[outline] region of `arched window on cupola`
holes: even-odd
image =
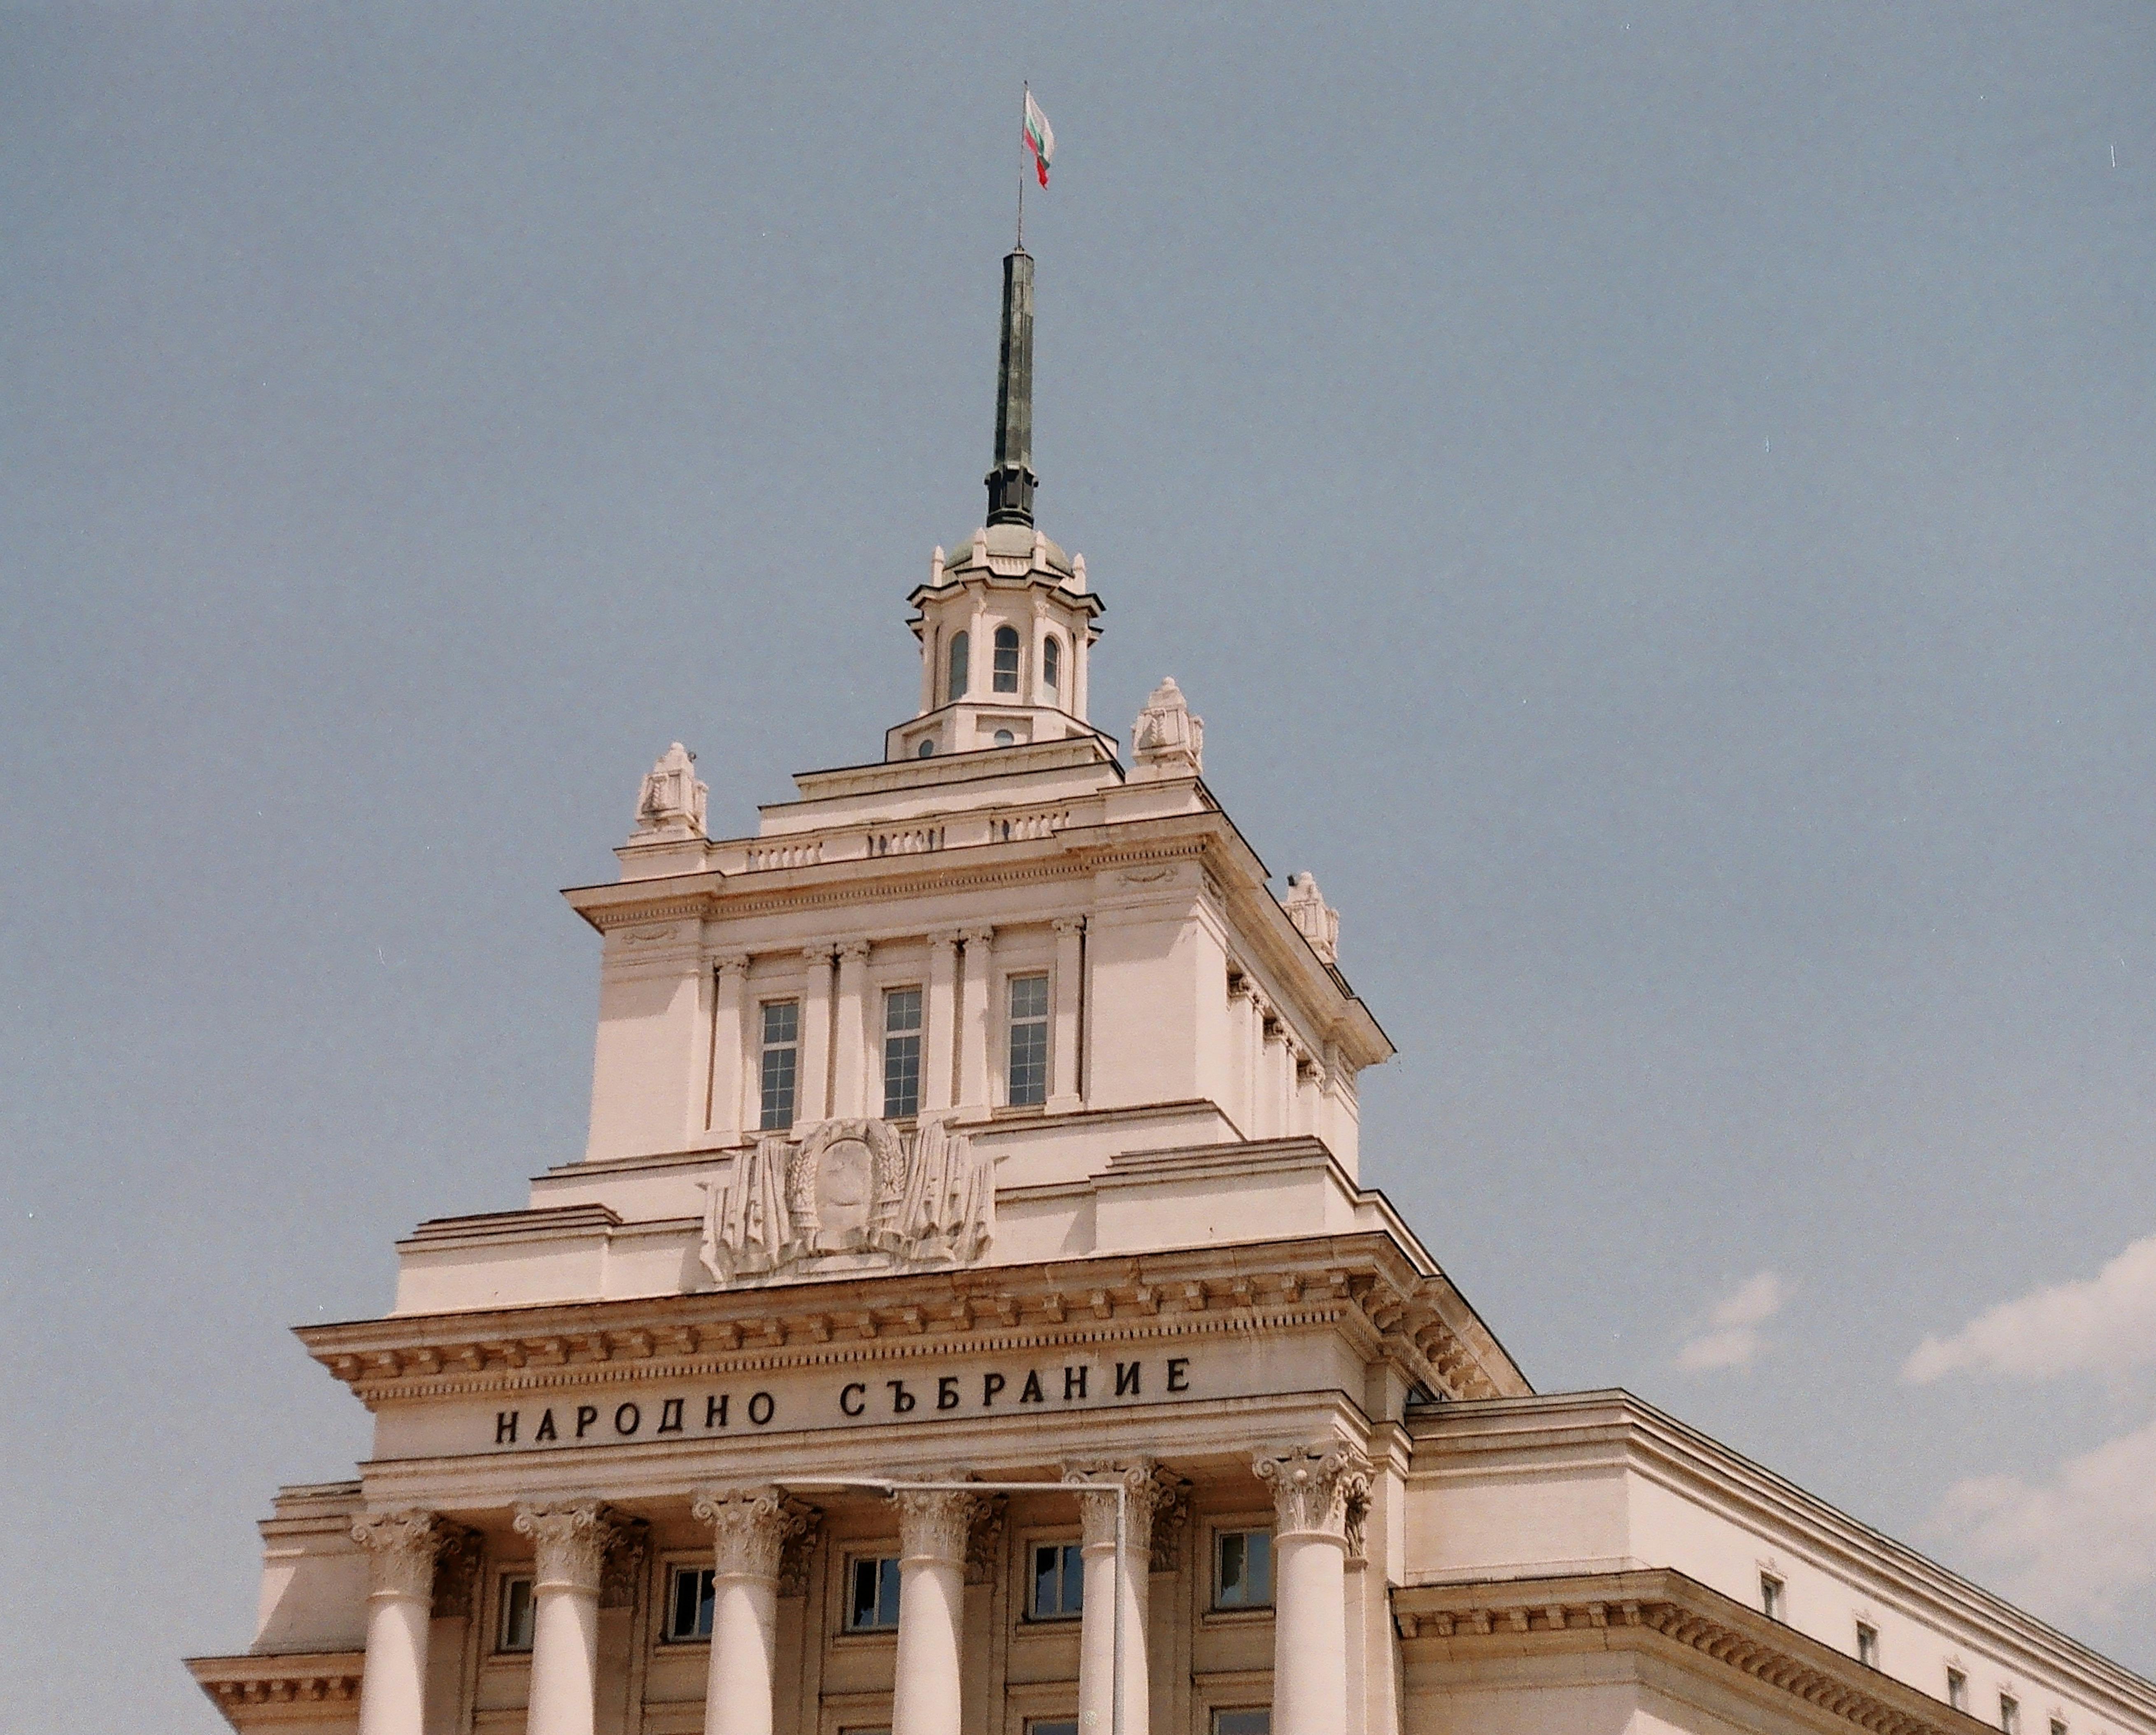
[[[1019,691],[1020,647],[1019,636],[1015,628],[1001,626],[996,629],[993,639],[993,689],[995,692],[1016,694]]]
[[[947,702],[955,702],[963,698],[968,689],[970,649],[968,632],[961,630],[952,636],[949,643]]]
[[[1044,640],[1042,647],[1041,680],[1044,692],[1053,698],[1058,695],[1060,684],[1060,645],[1059,638],[1051,634]]]

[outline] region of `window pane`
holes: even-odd
[[[878,1575],[879,1562],[873,1560],[856,1560],[853,1564],[853,1587],[849,1625],[855,1629],[870,1628],[876,1624]]]
[[[921,994],[918,989],[892,990],[885,996],[884,1117],[898,1119],[919,1113],[921,1041]]]
[[[968,690],[969,635],[963,631],[953,636],[949,646],[947,702],[961,699]]]
[[[877,1625],[896,1628],[900,1619],[900,1593],[901,1583],[898,1558],[884,1557],[876,1563],[878,1571]]]
[[[997,629],[993,640],[993,687],[995,692],[1015,693],[1019,687],[1019,640],[1015,630],[1006,626]]]
[[[1248,1571],[1250,1604],[1258,1606],[1270,1606],[1273,1599],[1270,1559],[1271,1532],[1260,1530],[1247,1534]]]
[[[766,1002],[762,1007],[762,1050],[760,1063],[760,1127],[763,1130],[783,1130],[792,1125],[795,1111],[799,1014],[798,1001]]]
[[[1013,977],[1009,984],[1010,1020],[1008,1053],[1007,1101],[1014,1104],[1041,1104],[1046,1100],[1049,1053],[1048,980],[1045,976]]]
[[[516,1578],[505,1580],[502,1588],[502,1618],[500,1648],[504,1650],[527,1650],[532,1647],[534,1618],[531,1578]]]
[[[1218,1588],[1215,1603],[1221,1607],[1244,1606],[1247,1599],[1245,1578],[1246,1535],[1240,1532],[1225,1532],[1218,1537]]]
[[[714,1604],[714,1573],[712,1570],[676,1567],[672,1573],[672,1594],[670,1599],[665,1636],[670,1640],[690,1640],[710,1637]]]
[[[794,1001],[765,1003],[762,1007],[763,1032],[762,1041],[765,1046],[794,1043],[798,1040],[798,1002]]]
[[[1042,680],[1045,689],[1051,693],[1057,691],[1060,682],[1060,641],[1052,636],[1044,641],[1042,651]]]
[[[1077,1735],[1078,1725],[1075,1721],[1063,1720],[1030,1720],[1025,1725],[1027,1735]]]
[[[1268,1707],[1224,1710],[1215,1711],[1213,1724],[1214,1735],[1270,1735],[1270,1712]]]

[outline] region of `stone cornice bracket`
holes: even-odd
[[[536,1547],[535,1590],[562,1588],[596,1596],[600,1589],[608,1552],[614,1539],[614,1516],[605,1504],[593,1498],[518,1503],[512,1526],[517,1533],[532,1537]]]
[[[432,1602],[436,1563],[446,1543],[453,1542],[454,1534],[429,1511],[412,1509],[363,1518],[353,1525],[351,1535],[369,1556],[370,1596],[397,1598],[429,1604]]]
[[[924,1560],[937,1564],[963,1568],[966,1560],[969,1535],[981,1499],[978,1496],[947,1489],[909,1489],[902,1484],[892,1490],[890,1497],[900,1513],[901,1561]],[[956,1476],[937,1478],[940,1480],[958,1480]]]
[[[1320,1538],[1348,1546],[1351,1541],[1349,1521],[1351,1508],[1355,1509],[1358,1529],[1361,1512],[1367,1511],[1370,1481],[1368,1464],[1360,1454],[1336,1442],[1319,1448],[1299,1444],[1283,1450],[1260,1453],[1252,1465],[1259,1479],[1271,1486],[1276,1505],[1277,1541],[1296,1536]]]
[[[818,1514],[811,1508],[790,1500],[775,1485],[706,1486],[692,1490],[691,1511],[697,1521],[711,1526],[715,1542],[715,1571],[721,1578],[735,1577],[778,1581],[788,1543],[808,1531]]]
[[[1127,1460],[1072,1460],[1063,1463],[1060,1480],[1078,1496],[1084,1549],[1114,1546],[1117,1503],[1113,1492],[1119,1484],[1124,1490],[1127,1546],[1143,1548],[1150,1555],[1153,1518],[1165,1491],[1156,1479],[1157,1462],[1147,1457]]]

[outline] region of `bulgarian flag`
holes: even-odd
[[[1027,89],[1024,98],[1024,141],[1033,154],[1040,186],[1045,189],[1048,185],[1055,141],[1052,127]]]

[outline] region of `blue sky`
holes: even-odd
[[[716,831],[742,831],[793,770],[872,757],[916,691],[905,594],[979,518],[1023,76],[1057,126],[1055,183],[1033,199],[1040,518],[1107,599],[1094,715],[1119,733],[1164,672],[1205,718],[1208,779],[1279,877],[1308,868],[1343,912],[1342,964],[1402,1051],[1365,1085],[1365,1175],[1391,1194],[1543,1390],[1622,1383],[2145,1671],[2156,1666],[2151,1048],[2156,1048],[2152,279],[2156,13],[2135,3],[2037,8],[1611,5],[814,10],[12,6],[0,14],[0,1148],[8,1151],[5,1480],[18,1497],[3,1673],[21,1729],[219,1726],[172,1660],[244,1644],[271,1490],[348,1474],[364,1418],[284,1331],[387,1305],[394,1238],[424,1216],[517,1207],[526,1176],[582,1149],[595,944],[554,893],[608,874],[644,769],[675,738],[699,750]]]

